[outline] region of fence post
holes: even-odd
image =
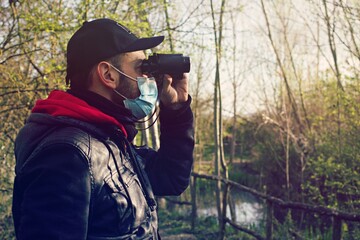
[[[267,207],[266,224],[266,240],[270,240],[272,239],[273,225],[273,203],[271,201],[267,200],[266,203],[267,203]]]
[[[226,229],[226,214],[227,206],[228,192],[230,187],[228,183],[226,183],[224,188],[222,202],[222,208],[221,215],[220,220],[221,218],[219,229],[219,240],[221,240],[225,239]]]
[[[193,176],[192,179],[191,196],[191,203],[192,207],[191,218],[191,229],[194,233],[195,229],[195,226],[197,215],[196,195],[196,187],[197,177],[195,176]]]
[[[332,233],[332,240],[341,240],[342,230],[342,222],[341,218],[339,218],[335,216],[333,216]]]

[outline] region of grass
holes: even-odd
[[[167,236],[185,234],[191,234],[195,238],[200,240],[217,239],[219,231],[218,222],[217,218],[212,216],[206,217],[200,217],[196,219],[194,231],[191,228],[191,218],[190,214],[180,214],[175,211],[168,211],[163,209],[159,209],[159,226],[162,236]],[[226,228],[226,239],[239,239],[250,240],[254,238],[249,235],[235,230],[232,227],[228,226]]]

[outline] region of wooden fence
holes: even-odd
[[[225,190],[229,189],[230,186],[249,193],[265,200],[267,204],[266,225],[266,236],[262,236],[259,234],[251,230],[241,226],[226,217],[226,211],[223,211],[222,218],[222,222],[226,223],[238,230],[249,234],[258,239],[264,240],[268,240],[273,239],[273,208],[275,204],[284,208],[292,209],[301,210],[312,213],[316,213],[322,215],[328,216],[332,218],[332,240],[340,240],[342,235],[342,221],[347,221],[360,222],[360,214],[354,213],[348,213],[343,211],[322,206],[317,206],[296,202],[285,201],[281,199],[271,196],[267,195],[256,190],[245,186],[235,182],[228,179],[221,178],[213,175],[208,175],[196,173],[192,173],[194,186],[196,186],[197,177],[198,178],[206,179],[216,181],[221,181],[225,186]],[[294,231],[291,233],[298,239],[303,239]],[[193,198],[193,205],[197,201]],[[192,216],[195,216],[194,212]]]

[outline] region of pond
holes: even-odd
[[[257,225],[263,220],[264,214],[264,207],[263,203],[252,195],[248,193],[244,192],[232,192],[232,198],[235,206],[236,222],[243,225]],[[213,201],[209,201],[203,198],[198,199],[198,216],[206,217],[209,216],[217,216],[216,201],[214,196]],[[227,217],[230,218],[230,209],[228,205],[227,212]]]

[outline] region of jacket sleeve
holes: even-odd
[[[157,153],[153,152],[148,154],[146,162],[146,171],[155,195],[161,196],[166,195],[179,195],[188,187],[193,161],[194,138],[193,119],[193,115],[190,107],[191,99],[189,95],[189,99],[180,110],[173,110],[162,108],[160,112],[160,147]]]
[[[37,156],[26,163],[19,174],[15,177],[13,204],[14,223],[18,240],[29,239],[61,239],[65,240],[72,239],[86,239],[91,189],[91,181],[89,167],[85,158],[75,147],[71,147],[64,144],[58,144],[41,151]]]

